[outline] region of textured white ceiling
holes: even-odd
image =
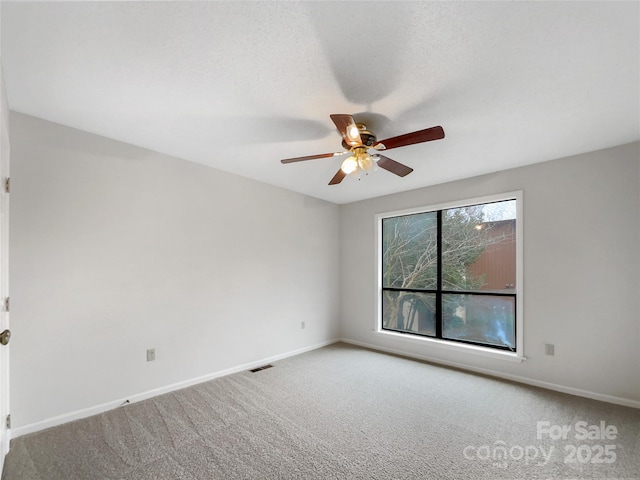
[[[621,2],[97,2],[1,2],[1,52],[9,102],[13,110],[190,160],[340,204],[636,141],[640,139],[640,2]],[[414,168],[414,173],[402,179],[382,170],[360,181],[348,178],[336,187],[326,185],[340,165],[340,157],[282,165],[279,159],[341,150],[340,137],[328,116],[332,113],[357,114],[380,139],[437,125],[445,127],[446,139],[388,151],[387,155]]]

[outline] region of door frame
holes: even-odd
[[[9,136],[9,111],[2,67],[0,60],[0,95],[1,99],[0,122],[0,265],[0,332],[9,328],[9,312],[10,308],[9,299],[9,202],[10,147]],[[10,349],[9,345],[0,346],[0,473],[4,465],[4,459],[9,450],[10,442],[9,399],[9,371]]]

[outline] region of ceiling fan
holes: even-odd
[[[342,145],[347,151],[283,159],[281,163],[285,164],[309,160],[339,156],[351,152],[350,156],[343,161],[341,167],[330,181],[329,185],[339,184],[346,176],[359,170],[366,172],[372,168],[374,161],[380,167],[401,177],[408,175],[413,169],[376,152],[372,156],[367,152],[371,148],[377,151],[384,150],[441,139],[445,136],[443,128],[439,126],[429,128],[378,141],[375,134],[367,130],[366,124],[356,123],[352,116],[347,114],[333,114],[329,115],[343,138]]]

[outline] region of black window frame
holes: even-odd
[[[442,288],[443,282],[442,248],[443,220],[443,212],[451,209],[485,205],[505,201],[516,201],[516,212],[519,211],[521,199],[516,196],[507,196],[503,198],[485,201],[469,201],[469,203],[457,203],[453,206],[448,206],[436,208],[427,208],[411,212],[383,215],[380,219],[380,239],[384,238],[385,219],[429,213],[436,213],[437,217],[436,223],[437,227],[436,238],[437,259],[436,288],[417,288],[385,287],[383,282],[384,268],[382,241],[378,253],[380,263],[379,274],[379,319],[379,330],[412,337],[419,337],[458,344],[469,345],[520,354],[518,350],[520,332],[518,326],[520,312],[519,303],[519,285],[513,293],[475,290],[451,290]],[[443,295],[457,295],[461,296],[470,295],[507,297],[513,299],[514,313],[514,347],[498,345],[455,338],[443,337]],[[418,332],[384,327],[383,316],[383,304],[382,299],[385,291],[393,291],[430,294],[435,295],[435,335],[430,335]],[[516,250],[516,278],[521,278],[518,269],[518,250]],[[516,226],[522,220],[517,212],[516,218]],[[517,244],[520,231],[516,228],[515,232]]]

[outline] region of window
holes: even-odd
[[[519,300],[517,295],[519,272],[517,221],[518,194],[474,202],[405,213],[380,216],[380,316],[379,329],[466,345],[472,345],[513,352],[522,344],[518,337]]]

